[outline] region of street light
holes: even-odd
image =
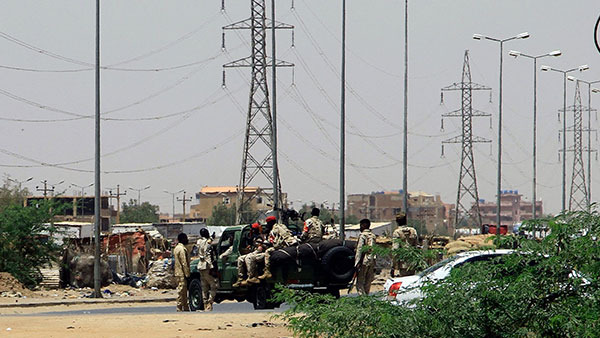
[[[18,189],[21,190],[22,183],[25,183],[30,181],[34,178],[32,177],[30,177],[24,180],[19,180],[8,177],[7,176],[7,180],[11,181],[17,184],[18,185]]]
[[[532,200],[533,198],[532,207],[532,218],[535,219],[536,217],[536,211],[537,169],[537,161],[536,157],[537,153],[537,88],[537,59],[543,58],[548,56],[557,57],[562,54],[560,50],[552,51],[548,53],[536,56],[532,56],[518,51],[510,50],[509,55],[516,58],[520,56],[534,60],[533,61],[534,83],[534,93],[533,116],[533,184]]]
[[[83,200],[84,194],[84,189],[90,187],[94,185],[94,183],[91,183],[87,185],[83,186],[78,185],[73,183],[70,184],[71,187],[75,187],[81,189],[81,198],[82,196],[81,203],[81,214],[79,215],[83,216],[84,210],[84,204]]]
[[[180,190],[176,192],[172,192],[165,190],[162,191],[165,193],[167,193],[172,195],[172,219],[174,222],[175,216],[175,195],[184,191],[182,188],[181,190]]]
[[[541,68],[542,71],[553,71],[558,72],[563,74],[563,139],[563,149],[562,188],[562,211],[564,212],[566,209],[566,128],[567,130],[566,113],[567,108],[566,101],[566,96],[567,74],[577,70],[581,72],[589,69],[589,65],[582,65],[578,67],[566,70],[561,70],[548,66],[542,65]]]
[[[496,217],[497,225],[497,234],[500,234],[501,212],[501,172],[502,138],[502,81],[503,59],[503,44],[509,41],[519,39],[527,39],[530,35],[526,31],[515,36],[504,39],[499,39],[479,34],[474,34],[472,39],[481,40],[487,40],[497,42],[500,44],[500,59],[499,82],[499,101],[498,124],[498,137],[497,184],[497,213]]]
[[[142,191],[146,190],[150,188],[150,185],[148,185],[142,188],[137,189],[130,186],[128,189],[130,190],[137,191],[138,193],[138,199],[137,204],[140,205],[141,199],[141,191]]]

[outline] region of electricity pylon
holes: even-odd
[[[588,130],[583,128],[583,111],[588,109],[588,107],[583,107],[581,101],[580,89],[579,82],[576,82],[576,86],[574,104],[567,108],[567,112],[573,112],[573,125],[565,131],[573,133],[573,145],[567,151],[573,153],[573,161],[571,185],[570,189],[569,208],[570,211],[581,211],[588,210],[589,202],[586,183],[583,156],[584,149],[583,144],[583,132]],[[563,154],[563,161],[566,160],[565,154]],[[563,118],[566,118],[566,114],[563,114]],[[559,110],[564,113],[564,109]]]
[[[249,206],[250,202],[265,195],[273,207],[280,204],[281,186],[275,163],[276,153],[272,119],[267,77],[267,68],[275,63],[275,67],[292,67],[293,64],[267,56],[266,47],[267,29],[284,29],[293,29],[293,26],[271,20],[266,18],[266,5],[265,0],[250,0],[251,10],[251,17],[241,21],[224,26],[223,39],[226,30],[248,29],[251,33],[251,55],[247,57],[225,64],[223,68],[250,67],[251,73],[250,92],[241,170],[238,192],[236,217],[239,225],[245,217],[244,213],[253,212]],[[257,184],[264,183],[252,192],[248,189],[253,183]]]
[[[492,141],[487,139],[473,135],[472,117],[489,117],[490,114],[472,108],[472,91],[477,90],[486,90],[491,91],[491,88],[478,84],[472,82],[471,75],[468,50],[465,50],[461,82],[442,88],[442,100],[443,98],[443,92],[460,90],[462,98],[461,108],[451,112],[442,115],[442,129],[443,127],[443,117],[460,117],[462,121],[462,131],[461,135],[442,141],[442,156],[444,151],[444,144],[459,143],[462,145],[460,170],[459,176],[455,214],[455,226],[457,226],[464,220],[470,219],[470,224],[476,223],[479,227],[482,224],[477,183],[474,157],[473,152],[473,143],[489,143]],[[472,199],[474,204],[470,207],[465,203],[467,199]]]

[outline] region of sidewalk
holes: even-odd
[[[67,299],[56,300],[52,299],[27,299],[19,298],[17,303],[0,303],[0,309],[13,308],[36,307],[56,306],[65,305],[96,304],[116,304],[139,303],[166,302],[172,302],[176,301],[176,297],[170,296],[160,296],[156,297],[146,297],[108,298],[103,298],[97,299],[93,298]]]

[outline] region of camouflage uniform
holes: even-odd
[[[409,246],[417,246],[418,242],[418,236],[417,231],[413,227],[403,226],[399,226],[392,234],[392,241],[393,239],[392,249],[396,250],[400,247],[400,243],[404,243]],[[398,272],[402,275],[411,275],[415,272],[408,270],[408,266],[404,263],[394,260],[393,263],[393,269],[392,274]]]
[[[187,287],[187,279],[190,275],[190,269],[189,267],[190,261],[187,248],[181,243],[178,243],[173,252],[175,260],[174,274],[177,279],[178,283],[177,288],[177,311],[189,311],[189,305],[187,297],[188,292]]]
[[[304,228],[302,233],[301,238],[304,242],[317,242],[321,241],[323,237],[324,225],[322,221],[317,216],[313,216],[304,222]]]
[[[237,262],[238,280],[233,286],[234,287],[244,286],[248,283],[257,283],[261,282],[257,279],[256,265],[252,262],[260,258],[264,259],[264,253],[262,249],[263,241],[262,235],[254,237],[252,246],[249,253],[241,255],[237,258]],[[247,276],[246,280],[243,279]]]
[[[217,285],[214,277],[210,273],[210,271],[214,266],[213,258],[211,252],[211,246],[212,242],[210,238],[200,238],[197,242],[199,260],[197,265],[200,276],[202,291],[203,301],[206,310],[212,310],[212,306],[216,293]]]
[[[256,255],[252,263],[254,269],[263,258],[264,260],[265,267],[262,275],[257,278],[264,279],[272,277],[270,270],[270,256],[273,251],[289,246],[297,245],[298,243],[297,239],[292,235],[290,230],[286,226],[282,224],[276,223],[273,227],[269,234],[268,239],[272,246],[265,251],[263,256]]]
[[[377,237],[368,229],[364,229],[361,233],[358,239],[357,244],[355,258],[355,266],[357,267],[358,271],[356,283],[357,290],[360,295],[369,295],[371,284],[374,278],[375,269],[376,255],[370,252],[362,252],[363,246],[374,246]]]

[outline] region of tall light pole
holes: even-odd
[[[345,106],[346,100],[345,96],[346,82],[346,64],[345,66],[346,59],[345,55],[346,49],[345,45],[346,39],[346,0],[342,0],[342,29],[341,74],[341,101],[340,106],[341,110],[340,117],[340,199],[340,238],[343,242],[345,239],[345,166]]]
[[[101,210],[101,193],[100,170],[101,147],[100,146],[100,80],[100,0],[96,0],[96,27],[95,54],[96,58],[95,67],[95,170],[95,189],[94,212],[95,230],[94,228],[95,240],[94,269],[94,298],[102,298],[101,289],[100,260],[101,251],[100,244]]]
[[[36,191],[42,191],[44,196],[44,199],[48,198],[47,197],[48,192],[54,193],[55,189],[55,186],[57,186],[60,184],[64,183],[64,180],[59,181],[59,182],[54,184],[50,183],[46,180],[44,180],[39,182],[43,184],[43,188],[41,188],[38,186],[36,186]],[[49,185],[52,188],[48,188]]]
[[[175,195],[180,193],[183,192],[183,189],[180,190],[176,192],[172,192],[165,190],[162,191],[166,193],[172,195],[172,219],[174,222],[175,216]]]
[[[34,178],[32,177],[30,177],[24,180],[19,180],[8,177],[7,176],[7,180],[11,181],[17,184],[17,186],[20,192],[22,184],[30,181]]]
[[[540,67],[542,71],[553,71],[558,72],[563,74],[563,147],[562,151],[563,155],[562,162],[563,162],[562,169],[562,212],[566,211],[566,158],[567,144],[566,140],[567,118],[566,114],[567,110],[566,98],[567,92],[566,88],[567,84],[567,74],[574,71],[584,71],[590,68],[586,65],[582,65],[578,67],[566,70],[562,70],[547,66],[544,65]]]
[[[408,218],[408,172],[408,122],[408,0],[405,0],[405,8],[404,15],[405,13],[404,42],[404,95],[403,128],[403,203],[403,208]]]
[[[491,41],[498,42],[500,46],[500,54],[499,86],[499,101],[498,124],[498,139],[497,172],[497,213],[496,218],[497,224],[496,233],[500,235],[501,217],[501,186],[502,142],[502,114],[503,92],[503,86],[502,88],[503,79],[502,75],[503,69],[503,44],[509,41],[519,39],[525,39],[530,36],[528,32],[524,32],[515,36],[504,39],[499,39],[479,34],[474,34],[472,39],[481,40],[483,39]]]
[[[533,59],[534,86],[533,91],[533,98],[534,96],[533,105],[533,159],[532,172],[533,176],[532,189],[532,218],[536,220],[536,205],[537,197],[536,199],[537,183],[537,114],[537,60],[546,57],[550,56],[557,57],[562,54],[560,50],[556,50],[548,53],[536,56],[532,56],[518,51],[513,50],[508,53],[515,58],[521,56],[526,58]]]
[[[592,109],[591,102],[591,96],[592,90],[591,85],[598,83],[600,83],[600,80],[592,81],[586,81],[582,80],[569,76],[568,79],[572,81],[576,81],[584,83],[588,85],[588,129],[587,127],[588,135],[588,172],[587,176],[588,196],[588,200],[591,206],[592,201],[591,188],[591,156],[591,114]]]
[[[141,203],[141,191],[143,191],[148,189],[152,186],[148,185],[142,188],[136,188],[130,187],[127,189],[131,190],[136,191],[138,192],[138,196],[137,205],[140,205]]]

